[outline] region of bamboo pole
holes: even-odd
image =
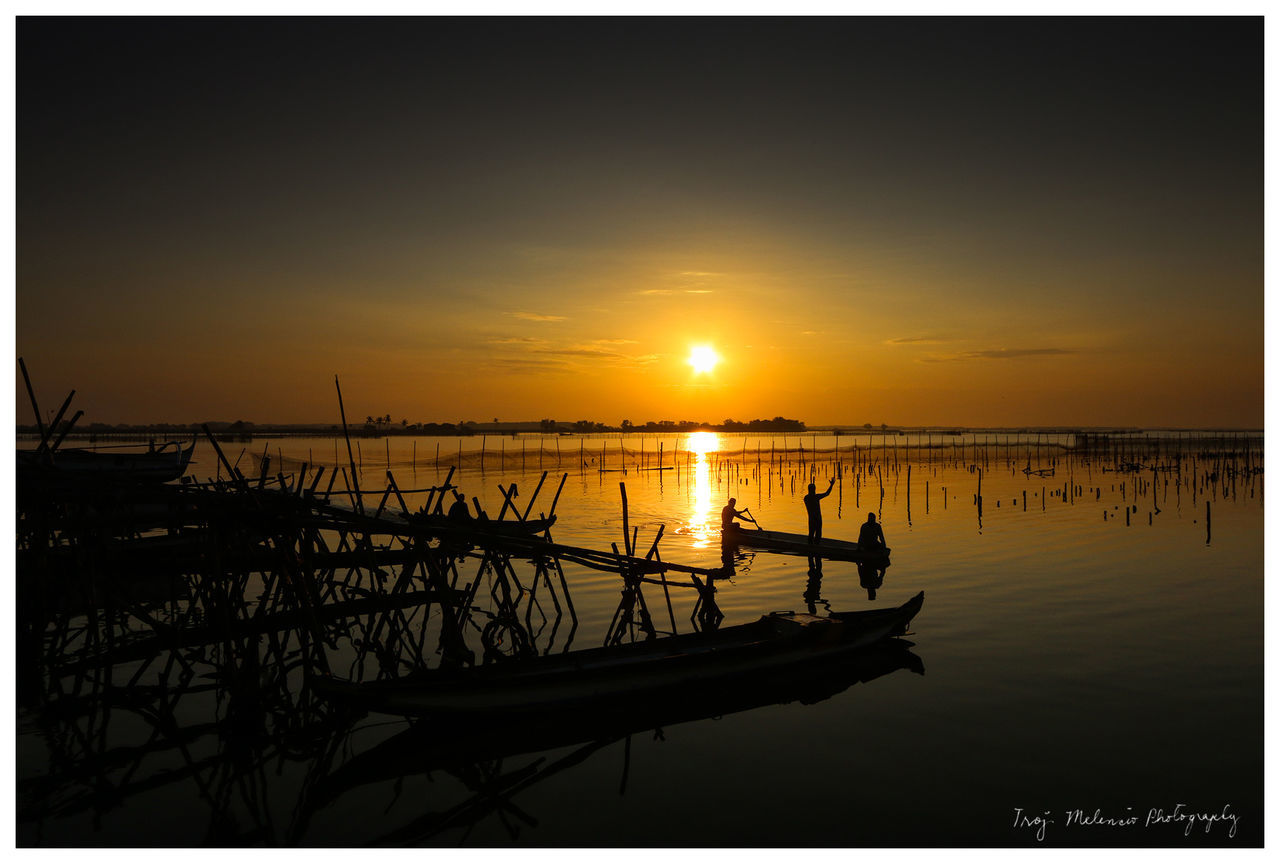
[[[356,464],[351,448],[351,443],[338,376],[335,373],[335,387],[337,391],[342,424],[352,471],[351,478],[355,493],[355,503],[358,511],[363,513],[363,509],[358,480],[356,476]]]
[[[48,428],[47,434],[49,438],[52,438],[66,410],[69,406],[76,392],[73,388],[69,393],[51,422]],[[47,440],[41,442],[36,452],[47,449],[50,451],[56,450],[58,445],[67,432],[64,431],[63,436],[59,437],[56,443],[49,445]],[[84,412],[78,412],[75,416],[78,418]]]
[[[627,557],[633,557],[629,527],[628,505],[626,488],[624,481],[619,481],[622,504],[624,547],[625,546]]]
[[[36,422],[41,440],[41,447],[43,447],[47,439],[47,433],[40,412],[32,384],[23,358],[19,357],[19,365],[23,375],[29,397],[35,416]]]

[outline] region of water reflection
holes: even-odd
[[[306,798],[309,812],[369,794],[374,788],[402,787],[408,779],[440,771],[461,779],[466,789],[461,800],[447,800],[443,789],[432,790],[429,799],[387,809],[386,823],[406,818],[410,821],[372,841],[377,844],[427,843],[448,831],[462,831],[463,840],[487,816],[515,815],[525,826],[501,818],[509,839],[516,839],[522,827],[537,828],[538,818],[512,799],[553,775],[578,765],[601,750],[624,743],[620,794],[624,794],[631,753],[630,736],[651,732],[654,741],[667,741],[672,727],[769,706],[800,702],[804,706],[826,701],[859,683],[865,684],[903,669],[922,676],[925,668],[911,641],[891,639],[852,653],[817,656],[801,666],[758,670],[745,681],[705,682],[638,702],[627,709],[577,710],[528,715],[515,724],[509,715],[453,720],[446,716],[407,720],[404,730],[371,747],[354,748],[355,734],[334,736],[331,750],[346,755],[313,774]],[[566,756],[548,752],[575,746]],[[385,723],[385,715],[373,715],[371,721]]]
[[[708,454],[719,450],[720,443],[718,434],[708,431],[691,432],[687,441],[688,450],[695,456],[692,480],[691,508],[688,531],[694,536],[693,548],[706,548],[719,539],[719,529],[713,518],[715,509],[712,497]]]
[[[632,778],[681,764],[714,795],[721,752],[752,759],[764,734],[777,751],[752,773],[778,783],[812,755],[813,730],[825,711],[834,768],[828,779],[735,817],[761,824],[773,813],[789,832],[815,809],[847,805],[850,821],[824,840],[892,844],[917,835],[919,814],[989,812],[1008,784],[952,795],[912,784],[924,772],[978,776],[995,763],[1034,790],[1072,776],[1107,777],[1115,765],[1137,764],[1144,780],[1125,779],[1130,794],[1158,799],[1161,789],[1230,782],[1250,809],[1263,798],[1255,759],[1262,746],[1262,483],[1255,451],[1164,450],[1115,465],[1108,450],[1058,454],[1056,480],[1024,473],[1025,462],[950,444],[899,462],[879,448],[847,454],[843,478],[857,512],[843,522],[845,537],[874,509],[903,550],[894,584],[878,569],[826,562],[826,571],[769,551],[717,553],[718,509],[734,493],[772,529],[803,531],[798,483],[809,479],[768,448],[755,470],[732,443],[708,433],[691,438],[674,495],[671,473],[628,478],[633,508],[682,524],[671,562],[754,570],[750,579],[716,578],[731,626],[771,609],[845,609],[924,586],[947,598],[921,629],[924,649],[931,639],[954,648],[951,665],[927,692],[895,681],[830,702],[817,712],[771,709],[717,728],[725,747],[707,748],[711,722],[697,720],[693,698],[676,706],[701,725],[675,728],[681,715],[640,706],[680,756],[634,747]],[[567,608],[559,631],[562,572],[495,558],[446,565],[445,584],[410,583],[411,549],[379,550],[379,573],[352,574],[370,548],[350,531],[249,563],[297,571],[300,560],[321,571],[319,589],[331,612],[359,614],[348,623],[267,601],[237,617],[246,571],[216,564],[245,534],[242,523],[108,543],[96,532],[81,549],[35,542],[45,522],[18,519],[18,815],[19,845],[100,844],[456,842],[502,843],[507,825],[528,826],[512,807],[543,823],[530,842],[564,842],[556,826],[580,815],[571,807],[597,789],[601,762],[623,774],[625,736],[647,733],[586,716],[460,729],[375,716],[351,718],[305,689],[306,644],[339,638],[334,672],[362,662],[370,678],[436,652],[444,619],[437,602],[395,615],[368,596],[374,578],[434,596],[464,590],[487,609],[464,630],[479,657],[517,644],[510,624],[520,620],[540,655],[561,651],[576,625]],[[624,818],[653,825],[651,841],[674,845],[727,836],[712,810],[698,835],[632,782]],[[616,512],[615,485],[561,497],[561,539],[585,547],[602,546],[593,519]],[[618,601],[616,577],[598,577],[567,563],[587,643],[596,644]],[[1046,729],[1065,740],[1099,710],[1116,726],[1100,745],[1035,750]],[[977,818],[931,829],[930,842],[1002,843],[1006,835]],[[167,571],[180,546],[205,551],[207,578],[170,586]],[[1106,645],[1106,677],[1079,674],[1090,647],[1059,655],[1044,644]],[[578,842],[617,843],[610,809],[597,821],[578,822]],[[655,616],[687,632],[688,602],[669,617],[662,587],[645,584]],[[987,639],[976,627],[994,607],[1017,608],[1000,640]],[[792,699],[806,702],[852,678],[828,669]],[[710,475],[713,453],[743,468],[742,480],[723,490]],[[1173,670],[1212,682],[1221,699],[1190,700]],[[848,769],[887,779],[874,795],[852,799]],[[1034,579],[1000,578],[1010,562],[1055,562]],[[879,798],[912,802],[910,825],[872,808]],[[283,443],[285,472],[309,459],[307,439]],[[1181,740],[1194,758],[1173,766],[1161,751],[1168,740]],[[988,536],[974,536],[980,463]],[[474,490],[492,514],[504,504],[491,483]],[[960,722],[939,722],[927,713],[945,697]],[[735,705],[709,696],[698,708],[718,718]],[[1207,723],[1237,730],[1218,741],[1195,735]],[[909,530],[903,518],[908,496],[926,499]],[[1208,620],[1233,620],[1232,639],[1215,639]],[[438,485],[447,475],[422,471],[413,486]],[[996,743],[974,751],[974,728]],[[1213,567],[1214,591],[1204,591],[1203,573]],[[55,583],[36,561],[69,577]],[[1212,516],[1213,558],[1203,549]],[[1098,606],[1136,613],[1098,616]],[[426,500],[405,490],[410,510]],[[874,727],[880,746],[861,746]],[[695,538],[706,555],[687,554]]]
[[[831,612],[829,603],[821,597],[823,573],[821,557],[809,556],[808,561],[808,579],[803,597],[810,614],[817,614],[817,607],[820,603],[828,613]]]
[[[888,564],[879,567],[868,563],[858,563],[857,567],[861,587],[867,591],[869,600],[875,601],[877,590],[882,587],[885,574]]]

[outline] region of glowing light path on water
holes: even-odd
[[[712,499],[708,454],[719,450],[720,442],[719,437],[716,433],[708,431],[691,432],[687,442],[688,450],[694,454],[695,458],[689,532],[695,537],[694,548],[705,548],[718,538],[719,528],[715,523],[715,506]]]

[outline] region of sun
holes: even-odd
[[[712,347],[708,345],[698,345],[692,347],[687,361],[695,373],[701,374],[711,372],[721,359]]]

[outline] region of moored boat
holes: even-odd
[[[722,541],[725,545],[744,545],[792,554],[861,562],[881,562],[889,560],[890,547],[867,549],[855,542],[824,537],[818,544],[811,544],[807,535],[747,528],[736,524],[723,532]]]
[[[162,483],[179,478],[185,474],[196,445],[195,438],[185,448],[181,442],[169,441],[157,447],[153,445],[146,450],[132,450],[64,448],[53,451],[41,450],[17,450],[18,471],[22,474],[63,479],[129,483]]]
[[[708,686],[727,686],[736,679],[748,686],[752,677],[860,650],[893,636],[903,635],[923,604],[923,592],[896,608],[845,613],[828,617],[792,612],[766,614],[755,622],[704,633],[695,633],[563,654],[535,656],[476,667],[428,670],[401,678],[363,683],[316,675],[310,681],[316,693],[370,710],[409,715],[476,716],[502,712],[526,715],[554,711],[633,705],[639,701]]]

